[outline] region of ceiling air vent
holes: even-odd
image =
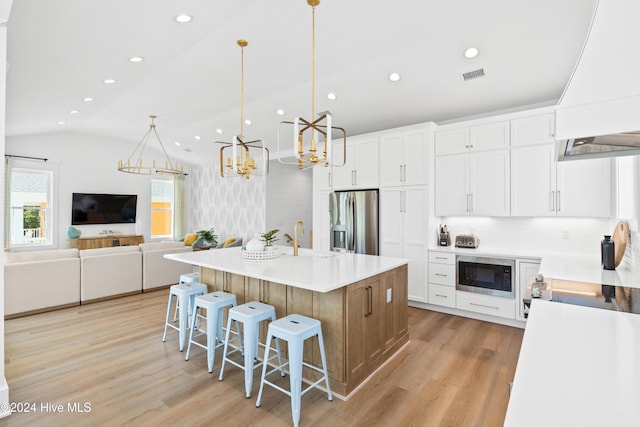
[[[484,74],[484,69],[479,69],[465,73],[462,74],[464,81],[482,77],[486,74]]]

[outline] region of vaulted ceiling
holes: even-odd
[[[104,136],[137,143],[147,129],[149,113],[157,115],[157,129],[170,154],[188,163],[202,164],[211,160],[214,140],[229,141],[240,129],[240,50],[235,41],[241,37],[250,43],[245,50],[245,117],[253,122],[243,130],[249,139],[261,138],[275,151],[279,121],[299,116],[311,118],[311,9],[306,0],[244,0],[222,1],[190,0],[20,0],[14,2],[8,26],[7,135],[70,132]],[[583,47],[596,0],[448,0],[398,0],[385,2],[357,0],[322,0],[316,9],[316,112],[331,110],[335,123],[352,135],[427,121],[440,122],[535,104],[551,104],[559,99]],[[485,77],[464,81],[461,74],[483,68]],[[480,49],[477,58],[467,59],[462,53],[469,47]],[[173,19],[180,14],[192,15],[193,21],[180,24]],[[398,72],[402,79],[394,83],[387,78],[390,72]],[[145,61],[133,64],[127,58],[141,56]],[[337,100],[327,100],[328,92],[336,93]],[[116,83],[104,84],[105,79],[116,79]],[[277,108],[285,111],[284,117],[276,114]]]

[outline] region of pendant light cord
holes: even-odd
[[[246,41],[244,45],[240,43],[241,49],[241,103],[240,126],[240,137],[243,138],[244,108],[244,48],[246,45]]]
[[[311,120],[313,121],[315,117],[315,6],[312,6],[312,97]]]

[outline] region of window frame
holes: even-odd
[[[162,178],[157,178],[153,177],[150,182],[150,228],[149,233],[150,239],[173,239],[175,216],[175,184],[172,179]],[[164,185],[169,185],[171,190],[170,192],[171,196],[171,204],[170,208],[154,208],[153,205],[154,201],[153,186],[155,182],[161,183]],[[154,215],[154,211],[166,211],[170,211],[171,218],[170,225],[169,234],[153,235],[154,225],[153,219]]]
[[[12,180],[14,173],[22,173],[38,175],[47,175],[47,192],[45,214],[45,225],[46,241],[39,243],[18,243],[13,240],[14,236],[13,217],[12,212],[19,209],[24,210],[25,206],[12,206],[13,197],[13,193],[10,186],[9,204],[8,208],[9,218],[5,219],[9,222],[9,235],[7,241],[11,250],[39,250],[57,247],[57,228],[56,223],[57,219],[57,202],[56,195],[57,181],[56,183],[57,174],[55,170],[50,168],[40,168],[36,167],[32,164],[25,164],[22,162],[14,161],[11,167]]]

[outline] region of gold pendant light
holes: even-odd
[[[158,135],[154,121],[157,116],[150,114],[151,121],[149,129],[125,162],[118,160],[118,170],[122,172],[141,175],[186,175],[183,170],[183,166],[173,162],[168,155]],[[165,167],[157,166],[154,159],[151,163],[144,164],[142,157],[148,141],[152,135],[155,137],[165,158]]]
[[[216,143],[222,144],[220,151],[220,173],[222,178],[235,177],[244,177],[248,180],[251,175],[264,176],[268,174],[269,170],[269,152],[262,140],[258,140],[245,142],[243,133],[244,117],[244,49],[249,43],[245,40],[241,39],[236,42],[241,47],[241,103],[240,126],[240,135],[234,136],[231,143],[218,141]],[[227,158],[226,165],[224,161],[225,151],[231,148],[231,154]],[[260,161],[256,164],[256,157]]]
[[[332,126],[332,117],[329,111],[324,112],[315,117],[315,9],[321,0],[306,0],[312,8],[312,72],[311,79],[312,83],[311,98],[311,120],[300,117],[296,117],[293,122],[289,121],[281,121],[278,130],[278,160],[285,164],[296,164],[300,170],[320,164],[327,166],[344,166],[346,159],[346,132],[344,128]],[[280,148],[280,130],[283,125],[293,125],[294,136],[293,141],[293,150],[296,162],[292,163],[283,158],[287,153]],[[342,148],[343,154],[342,163],[334,164],[332,153],[332,131],[341,132]],[[322,145],[319,139],[320,134],[322,138]]]

